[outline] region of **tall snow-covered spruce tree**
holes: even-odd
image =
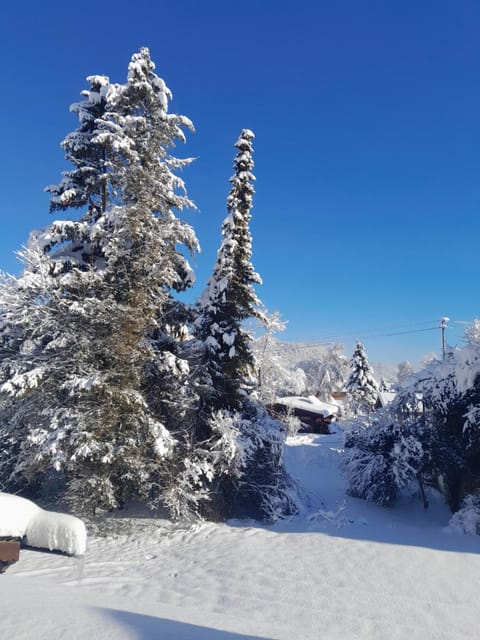
[[[234,174],[230,180],[232,186],[227,199],[227,216],[222,227],[223,238],[212,275],[198,305],[198,317],[196,324],[195,364],[193,368],[192,381],[197,397],[194,438],[196,452],[201,451],[204,442],[204,456],[188,463],[190,467],[202,471],[184,476],[205,489],[203,508],[220,518],[239,517],[251,517],[270,520],[295,509],[295,494],[292,482],[285,471],[282,458],[284,437],[281,425],[269,417],[264,407],[252,399],[255,378],[253,372],[255,362],[252,350],[252,337],[243,324],[250,318],[264,318],[253,286],[262,283],[251,262],[252,248],[250,225],[254,188],[252,148],[253,132],[243,128],[236,143],[237,153],[234,162]]]
[[[177,139],[184,140],[183,127],[193,128],[186,117],[168,113],[170,91],[156,74],[148,49],[143,48],[131,58],[126,85],[113,85],[103,75],[89,78],[91,88],[83,93],[85,101],[73,107],[80,120],[80,127],[62,143],[75,168],[65,174],[60,185],[49,188],[52,210],[87,207],[79,221],[58,221],[32,236],[24,253],[25,269],[21,277],[5,279],[0,291],[3,326],[1,377],[3,437],[13,455],[4,450],[0,466],[1,481],[22,487],[37,482],[54,471],[63,478],[66,493],[80,509],[116,508],[132,497],[142,497],[153,505],[162,499],[164,471],[175,441],[165,422],[165,409],[177,392],[171,388],[175,373],[186,369],[157,335],[164,328],[163,315],[170,302],[170,290],[183,290],[192,282],[190,267],[179,247],[197,248],[194,231],[174,213],[191,204],[185,193],[183,181],[174,172],[190,162],[172,157],[168,151]],[[163,402],[152,401],[151,387],[156,385]]]
[[[251,264],[252,244],[250,225],[254,188],[252,145],[254,133],[247,129],[243,129],[235,145],[238,151],[234,161],[235,173],[230,179],[232,186],[227,199],[228,214],[223,223],[222,230],[223,240],[219,249],[215,266],[199,305],[198,335],[202,339],[209,354],[207,363],[215,392],[210,401],[215,409],[239,409],[253,382],[251,374],[254,362],[251,346],[251,335],[243,326],[244,321],[253,317],[261,318],[260,304],[254,289],[254,284],[261,284],[261,280]]]
[[[361,342],[357,340],[355,349],[350,364],[350,374],[346,383],[345,388],[348,394],[348,404],[350,409],[356,414],[367,414],[374,410],[378,397],[378,385],[376,381],[365,350]]]

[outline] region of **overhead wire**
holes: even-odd
[[[408,329],[410,327],[418,327],[426,324],[430,325],[439,320],[430,320],[428,321],[424,321],[412,323],[404,323],[396,325],[390,325],[368,329],[358,330],[351,332],[331,334],[324,334],[310,340],[310,341],[323,342],[325,341],[342,339],[352,337],[369,337],[378,333],[376,332],[382,332],[390,330],[404,328],[413,332],[417,331],[417,329]],[[379,334],[384,336],[395,335],[393,332]],[[438,327],[429,327],[427,331]],[[398,332],[399,336],[402,332]]]
[[[409,329],[401,331],[392,331],[381,333],[376,332],[385,330],[389,327],[354,332],[350,333],[325,335],[320,337],[315,341],[311,340],[307,343],[302,341],[296,342],[295,346],[299,349],[306,349],[324,346],[330,346],[336,343],[331,340],[340,341],[347,338],[356,337],[360,339],[375,339],[385,337],[392,337],[413,334],[423,332],[437,331],[441,326],[437,325],[423,328]],[[413,323],[406,323],[399,325],[390,325],[390,328],[413,327],[419,327],[425,324],[431,324],[439,320],[432,320]],[[450,328],[447,325],[446,329]]]

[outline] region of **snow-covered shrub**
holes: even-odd
[[[286,433],[289,436],[295,436],[299,431],[302,425],[300,418],[294,415],[293,409],[287,409],[285,414],[281,415],[278,419],[282,422],[285,427]]]
[[[208,507],[210,500],[209,484],[213,478],[214,470],[210,460],[208,450],[197,449],[196,451],[171,461],[169,472],[166,477],[170,479],[162,493],[163,502],[173,520],[185,520],[189,521],[210,515],[211,511]]]
[[[480,535],[480,491],[477,491],[476,493],[466,496],[459,510],[451,518],[449,522],[449,529],[453,531],[459,532],[472,535]]]
[[[253,406],[251,415],[242,417],[240,421],[237,440],[237,451],[234,462],[236,474],[230,477],[224,496],[227,508],[230,512],[230,517],[240,517],[253,518],[264,521],[274,521],[283,516],[295,514],[298,510],[298,490],[294,482],[286,472],[283,459],[284,437],[281,425],[267,414],[261,406]]]
[[[389,405],[388,413],[372,414],[372,426],[369,431],[355,430],[347,437],[344,467],[347,471],[350,493],[385,504],[392,503],[399,491],[417,476],[422,490],[424,477],[426,483],[438,488],[443,494],[451,510],[458,513],[452,521],[473,531],[478,496],[467,497],[461,506],[466,487],[473,486],[470,480],[480,477],[480,321],[474,321],[473,325],[467,328],[464,348],[449,350],[444,359],[430,361],[424,369],[404,378],[393,403]]]
[[[74,512],[82,514],[95,514],[97,509],[102,508],[116,509],[120,506],[116,495],[114,483],[106,474],[102,475],[94,473],[92,469],[92,475],[88,477],[82,477],[76,478],[69,483],[68,490],[65,497],[70,507]]]
[[[392,505],[398,497],[400,491],[418,481],[424,465],[425,456],[417,428],[413,425],[403,428],[396,424],[388,413],[384,411],[370,425],[360,424],[346,435],[345,450],[342,466],[347,478],[347,492],[351,495],[386,506]]]
[[[478,322],[466,331],[466,344],[464,348],[451,350],[442,361],[434,361],[425,369],[417,374],[417,380],[414,386],[416,392],[421,394],[425,427],[431,432],[429,455],[431,459],[430,472],[432,482],[437,485],[443,494],[453,513],[459,510],[465,481],[471,475],[476,476],[480,475],[480,413],[477,409],[480,405],[480,343],[478,339]]]
[[[217,410],[208,422],[208,430],[202,431],[211,435],[205,440],[186,441],[177,451],[170,464],[168,488],[164,493],[164,502],[173,518],[189,520],[200,517],[207,517],[213,519],[222,519],[224,508],[219,507],[220,486],[225,478],[237,478],[241,476],[246,455],[240,437],[243,421],[241,415],[236,411]]]
[[[231,518],[251,518],[263,521],[273,521],[283,515],[289,515],[296,512],[298,500],[297,489],[285,470],[283,462],[284,437],[281,425],[270,417],[261,406],[251,404],[249,416],[245,411],[217,410],[210,419],[210,438],[188,449],[184,449],[182,455],[173,458],[171,472],[172,479],[164,496],[164,501],[174,519],[190,519],[201,517],[216,520],[223,520]]]

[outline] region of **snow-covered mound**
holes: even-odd
[[[71,555],[84,555],[86,548],[86,531],[84,523],[79,519],[70,515],[43,510],[32,502],[26,499],[6,493],[0,492],[0,536],[25,537],[29,546],[61,551]]]

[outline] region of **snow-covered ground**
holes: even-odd
[[[128,515],[99,523],[96,534],[90,534],[85,560],[22,549],[20,561],[0,577],[0,597],[2,616],[2,637],[18,640],[132,639],[221,640],[264,638],[281,640],[420,639],[461,639],[478,637],[480,622],[478,591],[480,568],[480,538],[445,531],[450,514],[438,498],[431,496],[432,507],[425,513],[419,501],[408,498],[391,511],[344,496],[344,483],[337,466],[343,436],[339,433],[326,436],[304,435],[291,438],[285,456],[290,471],[312,495],[311,507],[302,515],[268,528],[249,523],[174,525],[166,521]]]

